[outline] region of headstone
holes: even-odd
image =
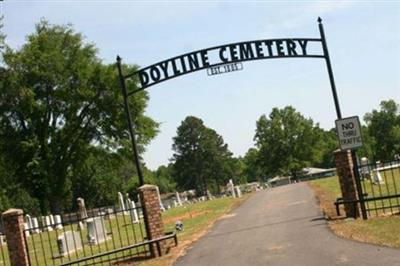
[[[24,229],[28,229],[29,228],[31,232],[33,227],[32,220],[32,219],[30,215],[28,214],[26,215],[25,216],[25,222],[27,223],[27,227]]]
[[[241,191],[239,186],[235,186],[236,191],[235,191],[238,198],[242,197],[241,196]]]
[[[32,220],[32,233],[40,233],[40,230],[38,220],[36,217],[33,217]]]
[[[125,207],[124,199],[122,193],[120,192],[118,192],[118,201],[119,199],[118,204],[118,211],[122,212],[122,214],[124,213],[126,208]]]
[[[82,241],[78,232],[68,231],[67,231],[59,236],[58,236],[57,240],[57,244],[60,256],[64,256],[75,252],[78,250],[82,249]]]
[[[106,230],[102,217],[97,217],[93,218],[87,219],[87,238],[89,242],[89,244],[97,244],[95,245],[102,243],[107,240],[107,234]]]
[[[182,202],[180,198],[180,196],[178,192],[176,192],[176,196],[177,204],[180,206],[182,206]]]
[[[372,174],[373,182],[377,184],[384,184],[384,182],[382,176],[380,174],[379,170],[376,169],[372,171]]]
[[[82,221],[88,217],[87,213],[84,199],[80,197],[77,198],[78,214],[78,218],[81,222]]]
[[[174,207],[176,208],[178,205],[177,201],[175,200],[173,200]]]
[[[138,223],[139,221],[137,210],[135,204],[135,202],[134,201],[130,201],[129,211],[130,213],[131,222],[134,223]]]
[[[29,237],[30,235],[30,228],[28,224],[29,223],[24,223],[24,227],[26,231],[23,232],[25,232],[25,236]]]
[[[158,197],[161,210],[161,211],[165,211],[165,207],[163,205],[163,203],[162,203],[160,194],[158,186],[156,186],[157,193]]]
[[[366,157],[362,157],[361,160],[361,170],[362,178],[366,179],[370,179],[371,177],[371,175],[370,170],[368,166],[369,162],[367,158]]]
[[[50,225],[50,217],[48,216],[42,216],[43,230],[46,231],[52,231],[53,229]]]
[[[4,245],[5,243],[6,245],[6,240],[4,235],[0,234],[0,246]]]
[[[56,215],[55,214],[54,219],[55,224],[54,224],[56,229],[63,229],[63,227],[61,217],[60,215]]]
[[[232,179],[230,179],[228,185],[228,191],[229,189],[232,195],[234,199],[235,198],[236,198],[234,187],[234,185]]]
[[[55,223],[54,216],[52,214],[48,217],[50,217],[50,224],[53,228]]]

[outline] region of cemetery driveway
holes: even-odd
[[[400,266],[400,254],[399,250],[342,239],[334,235],[330,230],[320,210],[312,190],[304,183],[294,184],[257,192],[225,218],[217,222],[209,232],[189,249],[186,255],[178,259],[174,266],[208,266],[219,265],[236,266],[259,265],[297,266],[348,265],[360,266],[371,265]]]

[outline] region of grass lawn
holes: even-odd
[[[337,219],[335,208],[334,203],[337,197],[342,196],[337,176],[328,178],[311,181],[309,183],[316,193],[320,203],[321,207],[330,220],[330,227],[336,234],[343,237],[365,242],[400,248],[400,216],[398,215],[372,217],[365,221],[360,219],[356,220]],[[383,185],[374,185],[372,186],[364,184],[368,194],[372,193],[372,189],[380,189],[383,191],[394,189],[394,184],[389,182],[389,180]],[[388,202],[378,203],[376,204],[388,204]],[[343,215],[344,210],[340,211]],[[386,186],[380,188],[378,186]],[[394,200],[392,200],[392,204],[394,204]]]

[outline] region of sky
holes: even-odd
[[[400,103],[400,1],[93,1],[18,1],[6,0],[0,4],[7,44],[16,50],[24,44],[26,35],[33,32],[35,23],[44,18],[55,24],[72,24],[75,29],[83,34],[87,42],[94,43],[98,49],[98,56],[106,63],[114,63],[117,55],[122,57],[123,63],[134,64],[144,67],[175,56],[209,47],[242,41],[278,38],[319,38],[317,18],[322,17],[343,117],[356,116],[363,117],[366,113],[379,108],[379,103],[383,100],[393,99]],[[160,123],[160,132],[147,148],[143,158],[147,167],[154,169],[163,164],[167,164],[172,156],[172,140],[181,121],[190,115],[200,117],[207,126],[216,130],[224,139],[235,156],[243,156],[249,148],[253,147],[256,122],[262,114],[268,115],[274,106],[281,108],[290,105],[325,129],[334,128],[336,114],[325,61],[321,59],[299,58],[280,59],[243,62],[243,70],[209,77],[205,69],[155,85],[147,90],[150,97],[146,114]]]

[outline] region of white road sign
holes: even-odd
[[[361,147],[363,144],[361,134],[361,128],[358,116],[353,116],[355,117],[350,117],[342,119],[336,120],[335,122],[339,140],[340,148],[341,150],[345,150],[354,149]]]

